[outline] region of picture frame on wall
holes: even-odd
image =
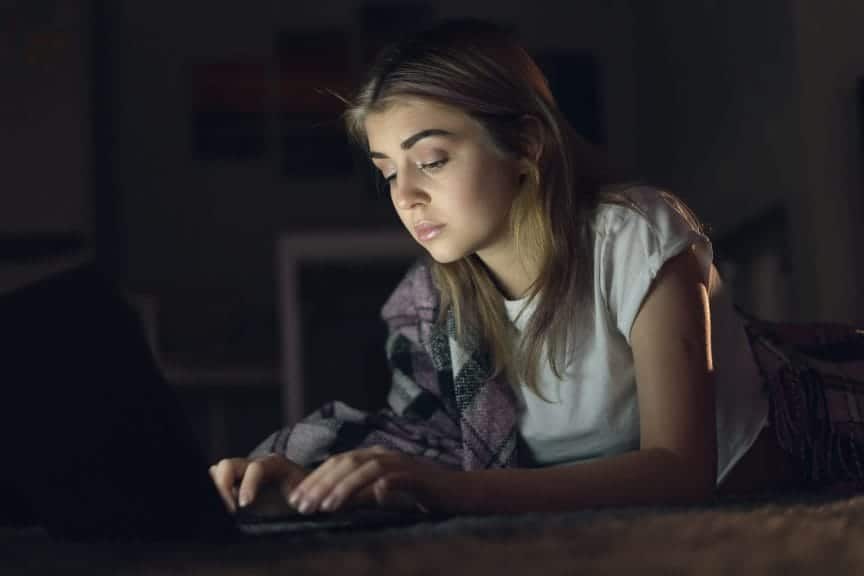
[[[270,63],[265,58],[194,59],[185,65],[183,74],[187,87],[187,104],[189,109],[191,146],[193,154],[198,160],[232,162],[252,160],[264,157],[270,150],[270,103],[272,99],[273,82],[271,78]]]
[[[340,28],[307,32],[282,31],[278,34],[276,47],[279,70],[279,118],[282,146],[282,171],[284,176],[300,178],[318,178],[351,174],[352,160],[349,144],[342,121],[343,102],[339,99],[349,97],[352,80],[350,56],[350,35]]]

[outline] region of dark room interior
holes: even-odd
[[[837,323],[864,328],[864,256],[855,237],[864,217],[864,2],[763,1],[593,0],[570,2],[502,0],[261,2],[0,0],[0,150],[0,298],[86,261],[119,285],[143,327],[156,364],[178,399],[208,464],[250,452],[272,432],[337,399],[365,411],[385,404],[390,383],[381,306],[422,251],[403,228],[369,163],[344,134],[339,96],[351,92],[380,48],[441,19],[467,17],[486,18],[514,32],[541,68],[569,123],[606,154],[618,174],[671,190],[705,222],[718,269],[738,308],[768,321]],[[763,506],[591,510],[579,515],[503,517],[492,525],[474,517],[425,528],[276,537],[217,549],[200,546],[89,547],[45,541],[28,532],[2,531],[0,562],[24,574],[91,568],[98,573],[298,573],[467,574],[546,572],[653,573],[851,573],[863,570],[864,500],[838,492],[837,499],[778,497]],[[14,399],[16,382],[3,376],[5,395]]]

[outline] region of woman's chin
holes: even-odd
[[[440,247],[435,247],[427,246],[426,248],[431,257],[440,264],[446,264],[454,262],[463,258],[466,255],[457,251],[445,250]]]

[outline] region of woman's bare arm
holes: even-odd
[[[713,369],[710,345],[710,315],[707,292],[693,251],[687,250],[666,263],[655,280],[634,322],[631,332],[640,414],[640,450],[562,467],[525,470],[494,470],[466,473],[464,503],[477,513],[578,509],[585,506],[693,503],[707,501],[714,493],[717,464]]]

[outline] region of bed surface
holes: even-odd
[[[638,574],[864,574],[864,495],[831,493],[734,502],[687,508],[622,508],[549,515],[531,514],[506,517],[464,517],[428,524],[353,532],[332,532],[273,536],[222,543],[70,543],[53,541],[39,529],[0,531],[0,571],[7,574],[81,573],[96,574],[362,574],[570,574],[578,572],[620,574],[637,569]]]

